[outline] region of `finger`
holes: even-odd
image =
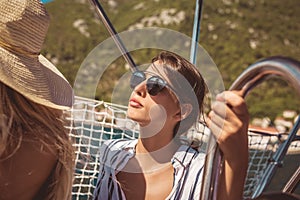
[[[243,115],[246,113],[248,113],[246,104],[245,103],[244,98],[239,95],[238,92],[234,91],[226,91],[219,94],[217,95],[216,100],[224,102],[230,107],[233,111],[234,112],[239,115]]]
[[[224,126],[225,121],[224,117],[213,111],[212,110],[209,114],[209,116],[211,123],[216,124],[214,125],[218,126],[221,130]]]
[[[212,129],[212,131],[218,138],[219,139],[223,133],[229,133],[236,132],[240,126],[239,121],[235,118],[229,117],[233,119],[228,120],[219,115],[213,111],[212,110],[209,114],[210,124],[208,124],[208,127]]]
[[[210,119],[208,117],[207,121],[207,125],[212,133],[218,142],[220,136],[222,132],[222,129]]]
[[[238,94],[238,92],[234,91],[225,91],[219,94],[217,94],[216,99],[218,101],[225,102],[225,103],[230,105],[233,106],[238,105],[242,100],[243,102],[243,97]]]
[[[230,91],[232,92],[239,96],[243,98],[245,97],[246,91],[242,89],[240,90],[234,90]]]
[[[231,107],[230,107],[226,104],[222,102],[218,101],[217,101],[213,103],[212,107],[212,111],[221,118],[225,120],[230,120],[228,121],[235,120],[237,116],[236,117],[236,113],[234,113]]]
[[[233,115],[231,115],[227,118],[229,119],[224,118],[221,116],[212,111],[209,113],[210,123],[211,121],[210,125],[214,125],[219,127],[224,133],[232,134],[236,132],[242,127],[243,123],[240,119],[237,118]]]
[[[213,111],[217,114],[223,117],[224,118],[226,117],[226,113],[227,107],[226,109],[227,105],[226,106],[225,102],[220,101],[216,101],[212,103],[211,110]]]

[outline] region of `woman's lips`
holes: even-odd
[[[138,108],[142,107],[142,104],[138,101],[136,99],[132,98],[131,100],[130,98],[129,105],[132,107]]]

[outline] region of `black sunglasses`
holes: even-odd
[[[135,71],[134,73],[133,71],[130,81],[130,87],[133,89],[138,85],[144,81],[147,80],[146,85],[147,91],[151,96],[155,96],[160,92],[167,86],[167,82],[163,79],[160,77],[156,75],[154,75],[148,78],[148,80],[146,77],[145,72],[142,71]],[[148,72],[146,72],[146,73],[150,73]]]

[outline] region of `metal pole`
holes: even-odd
[[[221,152],[215,139],[213,135],[214,134],[210,134],[207,149],[203,178],[203,183],[201,189],[200,200],[212,200],[217,198],[217,194],[219,179],[221,168],[223,158],[222,157]],[[201,16],[202,14],[203,0],[196,0],[193,31],[191,46],[190,55],[190,62],[196,65],[197,59],[197,51],[199,39],[200,31]]]
[[[130,66],[132,71],[136,71],[137,69],[136,65],[131,56],[124,45],[121,39],[118,35],[112,24],[109,19],[101,5],[98,0],[90,0],[93,5],[96,9],[96,11],[101,20],[111,36],[114,41],[121,52],[124,58]]]
[[[252,195],[252,198],[256,198],[257,197],[264,191],[267,186],[271,181],[279,165],[281,165],[291,143],[294,139],[295,138],[300,126],[300,116],[298,116],[298,118],[293,128],[289,134],[288,138],[278,149],[272,159],[270,164],[268,165],[266,169],[263,177],[259,183],[257,187],[257,188]]]
[[[190,62],[194,64],[196,64],[197,50],[198,40],[199,42],[200,26],[202,10],[203,0],[196,0],[196,5],[195,9],[194,22],[193,31],[192,40],[190,56]]]
[[[230,88],[230,90],[242,90],[244,93],[245,97],[249,91],[258,85],[269,77],[278,76],[282,78],[286,81],[300,94],[300,62],[287,57],[282,57],[279,56],[267,58],[256,63],[250,66],[236,79]],[[287,152],[289,146],[296,136],[297,132],[300,127],[300,118],[299,116],[293,128],[290,132],[288,138],[278,149],[274,155],[272,161],[265,170],[262,178],[258,184],[257,183],[256,189],[252,194],[251,198],[256,198],[264,191],[266,187],[270,182],[278,166],[282,161]]]
[[[282,191],[282,192],[287,193],[293,193],[297,186],[300,182],[300,166],[299,166],[290,179],[286,184]]]

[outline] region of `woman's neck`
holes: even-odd
[[[160,131],[154,135],[149,137],[145,137],[150,135],[149,132],[145,132],[145,129],[141,128],[140,137],[136,146],[136,157],[151,159],[156,162],[159,163],[163,163],[170,162],[172,157],[179,147],[178,143],[174,141],[173,135],[173,131],[165,129]],[[142,162],[143,162],[143,158],[142,160],[138,159]]]
[[[154,128],[148,127],[141,127],[140,130],[140,137],[137,146],[137,153],[149,153],[157,151],[161,149],[169,149],[172,147],[173,139],[173,128],[170,128],[165,126],[158,131],[155,131],[155,126]]]

